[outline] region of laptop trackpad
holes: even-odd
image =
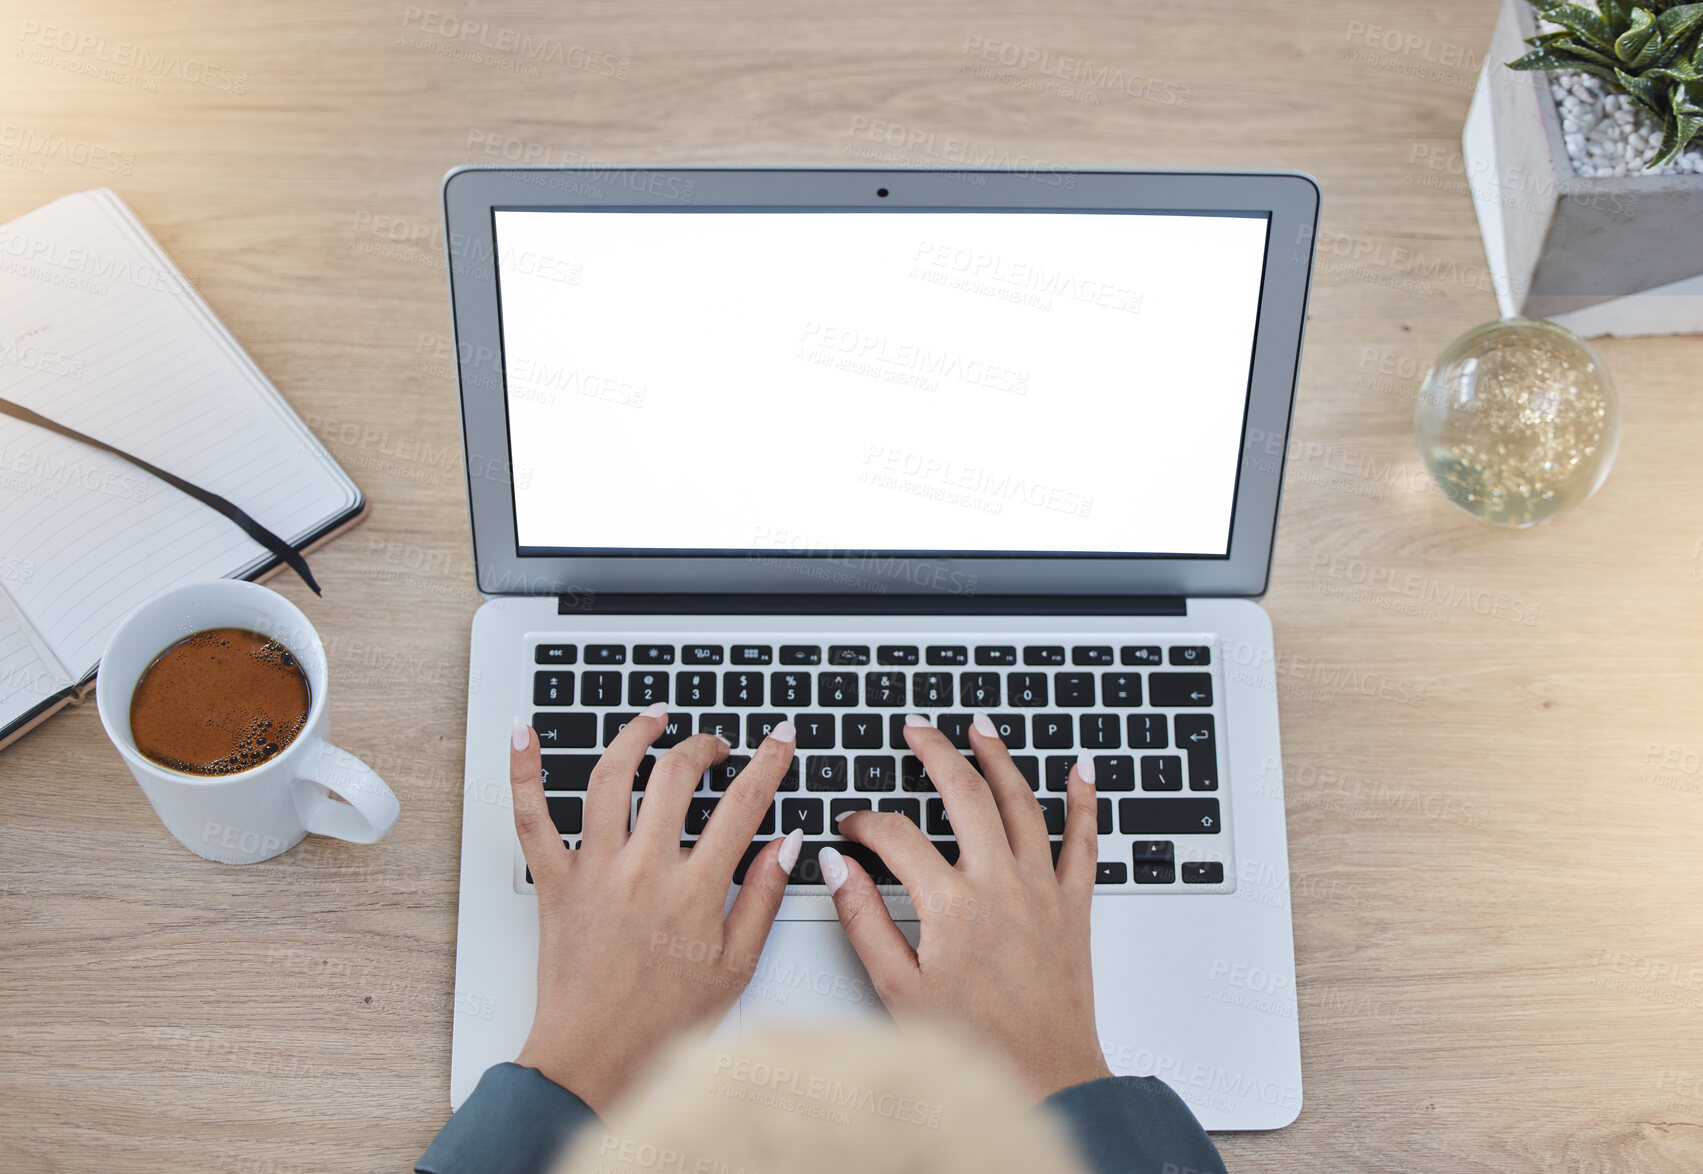
[[[875,988],[837,921],[779,921],[774,925],[761,958],[738,1006],[741,1028],[800,1022],[815,1024],[887,1015]],[[920,927],[916,921],[900,921],[898,926],[914,947]]]

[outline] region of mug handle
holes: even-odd
[[[399,816],[399,802],[390,789],[370,767],[349,752],[326,743],[297,780],[318,784],[347,802],[339,803],[324,794],[305,787],[297,787],[297,801],[302,823],[307,832],[329,836],[360,844],[375,843],[387,834]]]

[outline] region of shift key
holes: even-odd
[[[1146,835],[1218,834],[1221,830],[1220,802],[1215,798],[1144,798],[1123,798],[1118,801],[1120,830],[1125,834]]]

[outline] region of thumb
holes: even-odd
[[[834,902],[838,918],[851,944],[890,1011],[894,1010],[891,995],[905,988],[920,975],[916,953],[894,922],[877,888],[862,865],[830,846],[823,846],[818,857],[822,875]]]

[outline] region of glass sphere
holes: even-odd
[[[1619,408],[1608,371],[1593,347],[1573,333],[1548,321],[1510,318],[1484,324],[1458,337],[1434,362],[1419,391],[1415,423],[1422,459],[1448,499],[1482,520],[1513,527],[1536,525],[1589,498],[1605,480],[1619,444]]]

